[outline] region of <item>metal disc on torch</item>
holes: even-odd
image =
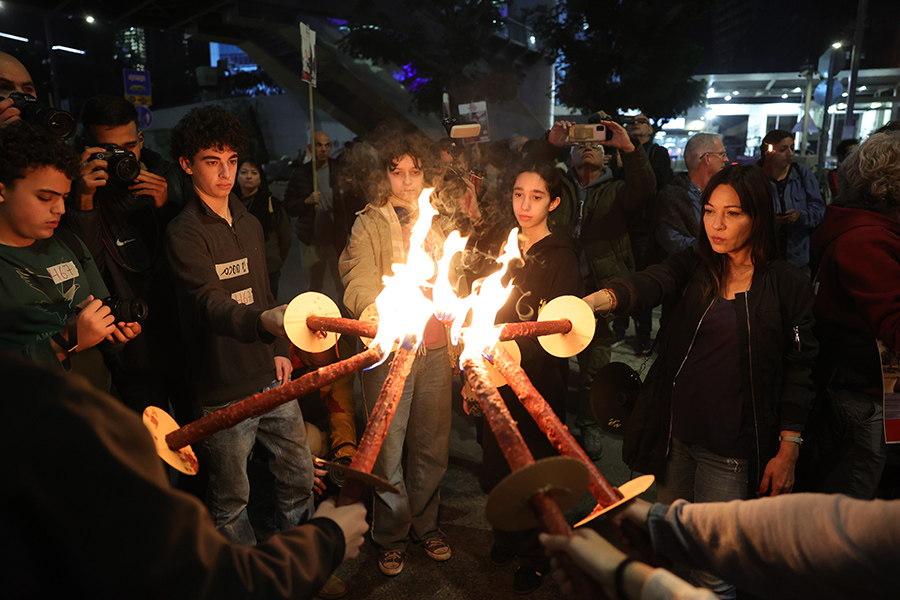
[[[307,325],[307,317],[311,315],[340,318],[341,314],[339,308],[332,299],[325,295],[317,292],[306,292],[295,297],[287,307],[284,317],[284,327],[288,337],[293,344],[302,350],[313,353],[323,352],[330,349],[336,344],[339,334],[331,332],[321,332],[310,329]]]
[[[566,457],[551,457],[542,459],[507,476],[496,485],[489,495],[485,507],[486,517],[493,527],[506,531],[518,531],[538,526],[539,522],[529,502],[532,496],[541,492],[548,492],[557,503],[562,511],[568,510],[582,497],[588,488],[589,476],[587,468],[577,459]]]
[[[577,355],[588,346],[594,334],[596,322],[592,309],[579,297],[568,295],[555,298],[549,302],[542,308],[538,317],[538,322],[568,319],[572,324],[571,332],[541,336],[538,339],[542,347],[551,355],[562,358],[566,358]]]
[[[197,458],[190,445],[183,447],[176,451],[171,450],[166,442],[166,435],[180,428],[177,423],[166,411],[154,406],[149,406],[144,410],[142,418],[143,423],[153,438],[157,453],[165,462],[177,470],[188,475],[196,475],[199,469]]]
[[[608,513],[632,500],[639,495],[647,491],[655,480],[655,475],[644,475],[635,478],[617,487],[618,491],[623,497],[618,501],[608,506],[597,505],[590,514],[575,525],[576,528],[581,526],[604,514]]]

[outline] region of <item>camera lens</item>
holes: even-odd
[[[140,170],[139,163],[130,157],[124,157],[115,165],[115,174],[117,178],[123,181],[132,181],[138,177]]]
[[[109,308],[116,321],[133,322],[144,321],[147,317],[149,312],[149,308],[145,301],[139,298],[125,299],[119,299],[113,296],[103,301]]]
[[[14,107],[19,109],[22,120],[34,125],[44,128],[64,141],[73,135],[76,129],[75,119],[70,113],[47,106],[39,102],[33,95],[14,92],[8,95],[14,99]]]
[[[122,301],[120,305],[120,313],[119,315],[123,321],[129,322],[142,321],[146,319],[149,311],[147,304],[141,298],[136,298],[126,301]]]
[[[63,140],[70,138],[75,133],[76,127],[76,123],[71,114],[63,111],[57,111],[52,109],[48,109],[48,114],[44,115],[43,126],[54,135]]]

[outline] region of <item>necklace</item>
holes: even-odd
[[[731,299],[737,293],[750,291],[749,290],[752,284],[752,275],[754,266],[752,264],[739,272],[737,272],[733,269],[727,280],[727,293],[725,297]],[[748,274],[751,276],[746,285],[737,285],[746,278]]]
[[[741,279],[745,277],[747,273],[752,273],[754,267],[752,264],[746,268],[738,273],[737,273],[732,269],[731,279],[736,280]]]

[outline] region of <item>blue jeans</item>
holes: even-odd
[[[875,498],[887,459],[887,450],[885,441],[883,417],[883,399],[856,390],[838,389],[834,393],[851,426],[850,446],[834,464],[826,465],[830,469],[821,483],[820,491],[827,493],[840,493],[861,499],[871,499]]]
[[[696,444],[686,444],[673,438],[664,476],[657,483],[658,502],[669,505],[677,499],[683,499],[693,502],[719,502],[747,498],[748,474],[748,460],[720,456]],[[736,599],[736,591],[734,587],[709,573],[698,569],[692,569],[690,574],[692,584],[710,589],[722,599]]]
[[[371,534],[374,542],[379,548],[405,550],[409,539],[418,542],[442,535],[438,527],[438,513],[440,501],[439,484],[448,466],[451,417],[451,369],[447,347],[425,351],[421,349],[413,363],[411,371],[373,469],[373,473],[386,479],[400,490],[399,494],[388,492],[376,492],[374,496]],[[367,413],[371,414],[390,367],[390,359],[378,367],[363,372],[362,378],[364,397]],[[407,451],[405,475],[401,463],[405,444]]]
[[[297,525],[310,516],[314,508],[312,491],[314,478],[313,462],[306,437],[305,427],[299,405],[296,401],[291,401],[262,416],[246,420],[229,429],[218,432],[204,441],[210,457],[207,503],[215,525],[230,542],[246,546],[255,546],[256,538],[247,513],[250,490],[247,472],[247,459],[257,439],[269,453],[269,468],[275,479],[275,522],[280,531]],[[203,417],[235,402],[220,406],[202,407]]]

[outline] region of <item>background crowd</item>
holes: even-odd
[[[686,173],[673,174],[667,149],[654,143],[650,119],[600,111],[590,117],[593,139],[574,141],[574,123],[560,120],[539,139],[476,144],[448,137],[438,141],[387,123],[332,158],[330,136],[315,131],[306,162],[298,161],[280,199],[258,158],[243,153],[248,139],[236,117],[214,104],[192,109],[172,131],[170,149],[145,148],[135,108],[121,97],[97,96],[85,102],[73,145],[26,119],[11,98],[0,101],[0,348],[28,358],[7,375],[22,420],[50,419],[46,436],[71,421],[71,445],[125,479],[103,475],[103,494],[123,501],[141,496],[147,523],[135,524],[136,510],[100,527],[87,548],[103,556],[117,535],[148,536],[146,573],[125,572],[154,581],[153,593],[189,597],[265,582],[266,594],[338,598],[348,587],[330,573],[341,561],[356,555],[368,526],[383,575],[399,576],[413,544],[438,563],[451,559],[453,541],[440,530],[440,483],[448,464],[453,381],[459,356],[446,326],[432,316],[421,333],[410,376],[373,471],[400,490],[373,492],[368,515],[360,503],[341,508],[321,499],[327,477],[314,458],[347,459],[356,451],[354,377],[210,437],[198,446],[202,477],[175,483],[198,498],[172,490],[137,419],[146,406],[164,407],[184,424],[358,350],[357,339],[321,356],[304,353],[287,342],[278,292],[294,274],[283,268],[296,236],[309,289],[330,294],[347,317],[370,315],[393,263],[406,263],[421,192],[431,186],[435,216],[422,248],[437,260],[451,230],[468,236],[466,249],[454,259],[454,290],[463,297],[491,272],[511,229],[518,228],[521,259],[506,275],[515,287],[496,322],[533,321],[547,302],[562,295],[584,296],[597,315],[596,335],[577,360],[578,375],[531,340],[518,341],[522,366],[561,419],[572,413],[577,437],[592,460],[602,453],[602,438],[585,393],[568,397],[569,388],[590,389],[635,320],[634,355],[654,359],[627,424],[622,459],[634,471],[656,475],[659,501],[670,506],[626,515],[649,529],[656,551],[692,563],[693,571],[675,571],[723,598],[737,598],[737,586],[763,596],[793,572],[812,581],[821,575],[799,548],[785,547],[777,559],[754,565],[772,588],[752,583],[733,566],[750,552],[753,518],[808,528],[800,513],[846,511],[847,518],[819,524],[822,548],[840,553],[849,535],[859,550],[834,563],[832,594],[856,585],[887,598],[882,567],[900,548],[895,502],[875,503],[888,455],[884,428],[895,390],[882,384],[884,369],[896,379],[900,341],[900,127],[892,123],[851,148],[828,181],[836,201],[827,208],[814,173],[794,161],[794,134],[776,129],[764,136],[757,165],[733,166],[718,135],[695,134],[684,149]],[[518,561],[512,588],[522,595],[537,589],[552,566],[543,546],[569,554],[598,584],[624,597],[663,597],[685,583],[635,563],[591,533],[564,540],[494,530],[490,561],[499,566]],[[272,537],[261,541],[247,513],[252,491],[246,463],[253,452],[264,455],[276,482]],[[57,468],[47,473],[17,472],[3,503],[11,516],[36,497],[49,498],[76,474]],[[709,556],[654,535],[654,518],[678,530],[682,513],[692,515],[697,547],[743,548],[742,556]],[[487,494],[509,470],[490,430],[475,415],[484,452],[479,481]],[[36,92],[26,67],[10,55],[0,53],[0,95]],[[502,392],[536,458],[556,453],[507,388]],[[89,510],[80,529],[54,520],[54,551],[66,556],[93,521],[114,518]],[[30,546],[16,598],[43,587],[42,548]],[[363,414],[371,413],[390,361],[360,374]],[[801,495],[795,503],[752,500],[796,491],[843,494],[858,500]],[[892,522],[879,531],[856,524],[870,508]],[[710,510],[710,525],[694,503],[747,501]],[[735,510],[749,523],[724,535],[715,528],[734,519]],[[184,581],[162,555],[177,557],[194,575]],[[104,575],[93,571],[78,581],[91,590]],[[37,392],[14,374],[46,379]],[[91,386],[58,377],[65,370],[85,376]],[[57,517],[64,509],[46,500],[45,512]],[[5,522],[17,543],[28,534]],[[653,310],[660,305],[663,319],[653,332]],[[36,468],[53,457],[33,456]],[[36,376],[36,363],[54,374]]]

